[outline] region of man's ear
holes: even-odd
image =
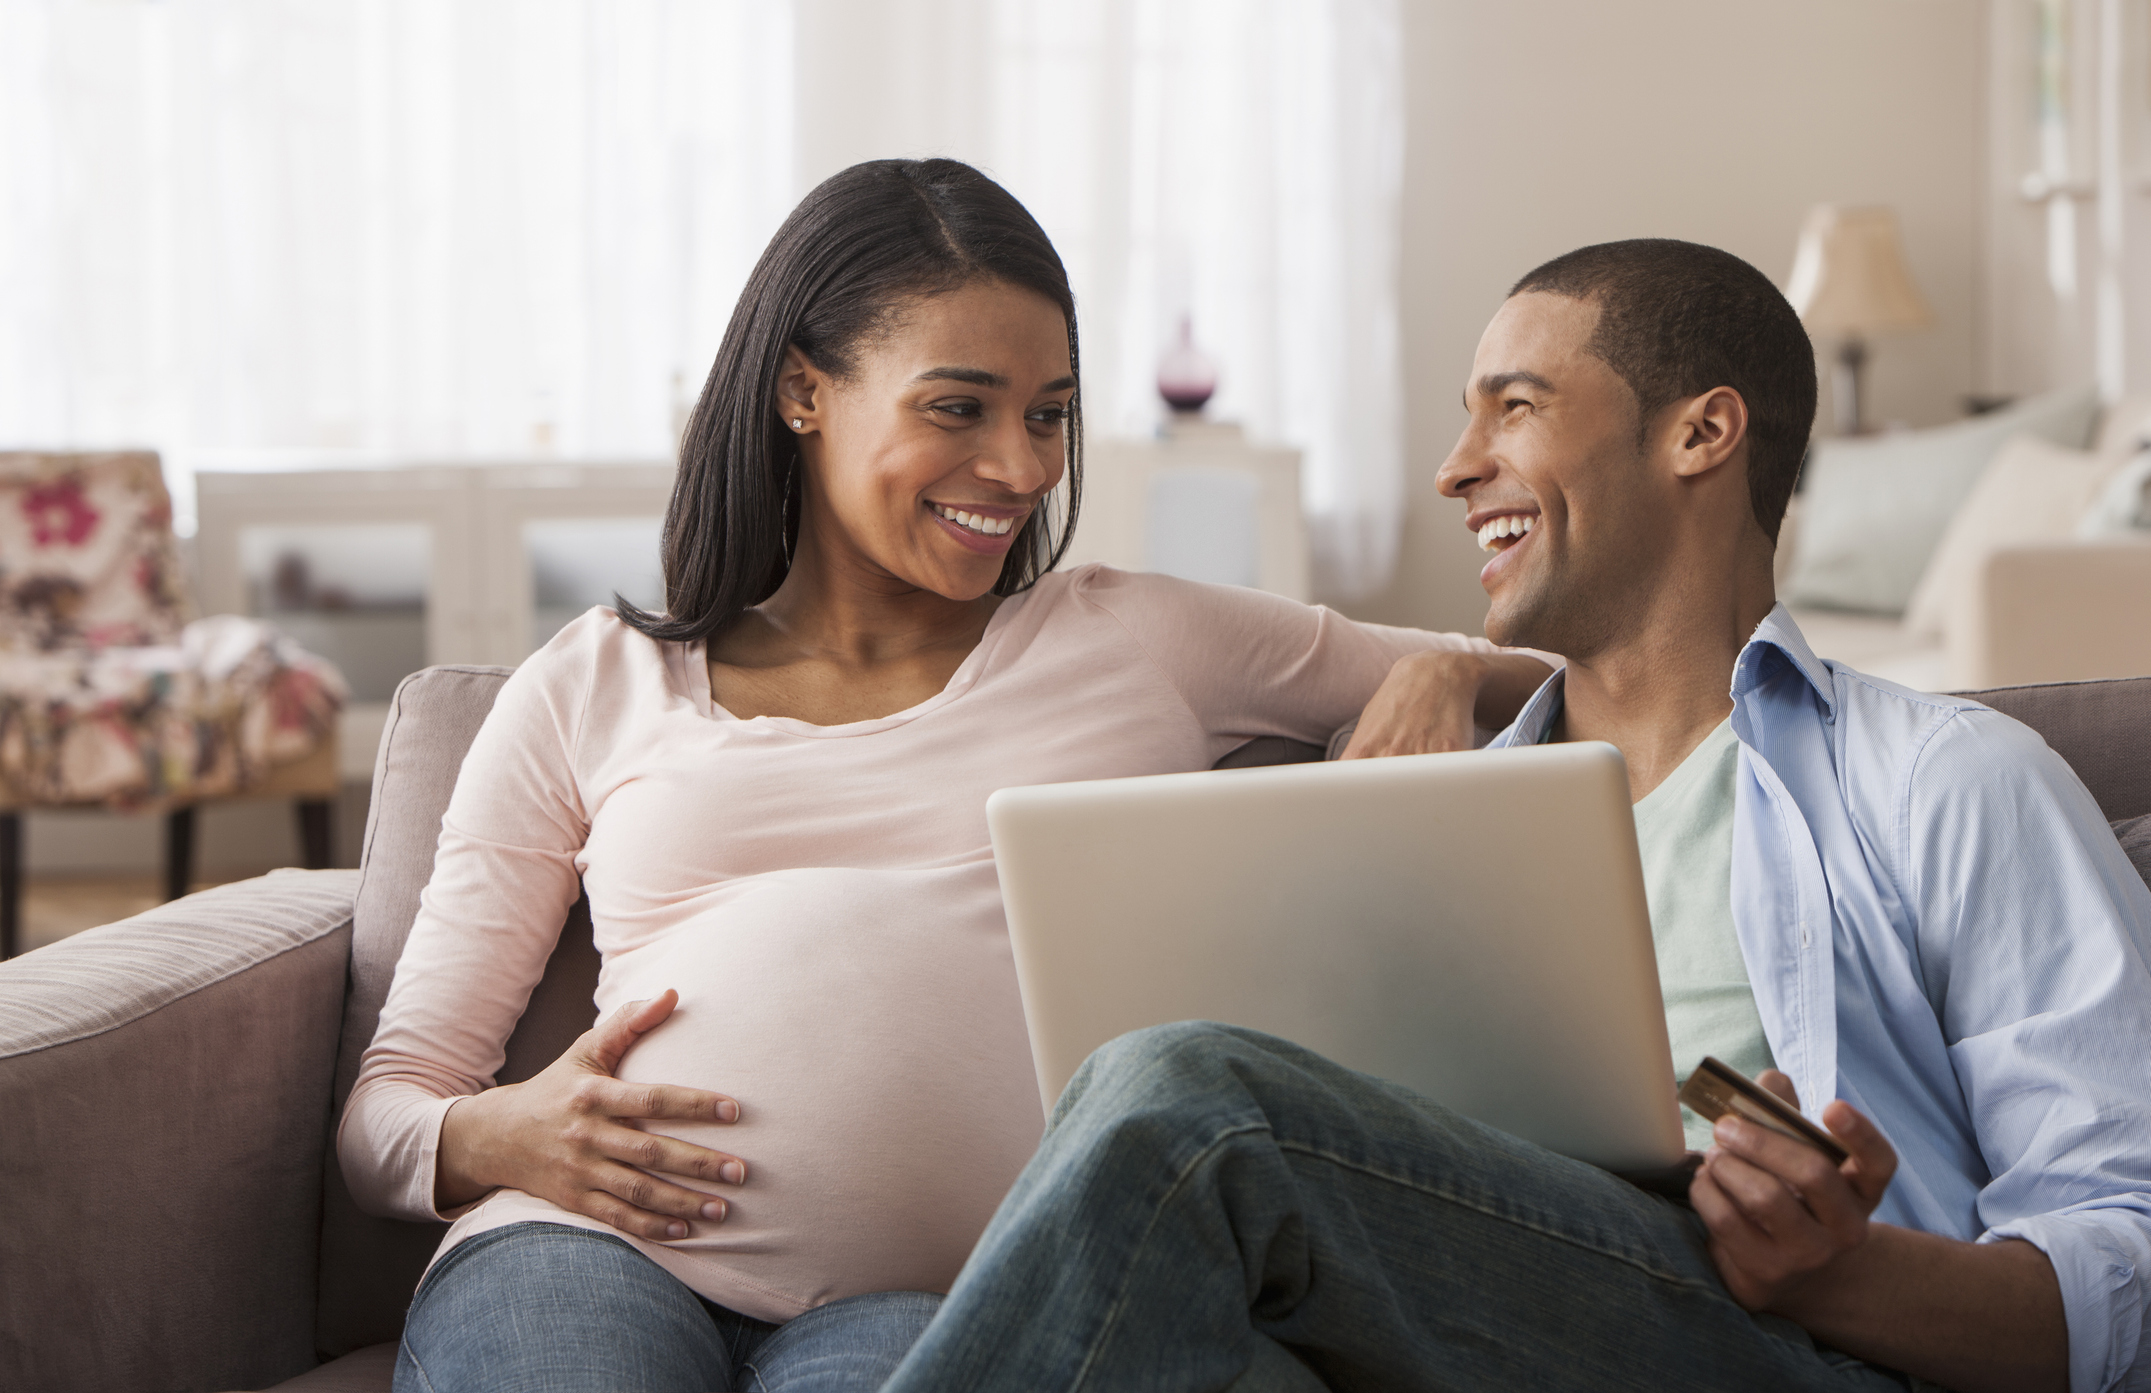
[[[1697,478],[1728,463],[1746,440],[1748,417],[1745,403],[1738,392],[1729,387],[1720,387],[1674,404],[1666,431],[1677,477]]]
[[[830,379],[795,346],[788,346],[777,384],[778,408],[785,426],[800,433],[812,432],[818,425],[817,409],[825,401]]]

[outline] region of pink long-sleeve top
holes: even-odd
[[[432,1195],[441,1120],[457,1101],[489,1087],[581,881],[603,963],[595,998],[600,1013],[677,988],[677,1012],[627,1052],[619,1077],[720,1091],[741,1100],[736,1125],[666,1126],[671,1134],[744,1157],[750,1178],[727,1194],[730,1216],[670,1243],[628,1240],[707,1299],[776,1322],[828,1301],[877,1289],[945,1291],[1041,1136],[1043,1122],[984,813],[988,795],[1005,786],[1205,769],[1248,738],[1272,734],[1319,742],[1358,713],[1399,656],[1429,647],[1494,651],[1484,640],[1369,625],[1259,592],[1085,566],[1004,601],[943,692],[895,715],[826,728],[787,718],[737,719],[713,702],[703,646],[656,643],[597,608],[573,623],[506,682],[459,772],[427,888],[339,1132],[341,1166],[362,1208],[407,1219],[454,1218],[441,1253],[476,1233],[526,1219],[618,1232],[517,1190],[497,1190],[459,1214],[436,1214]]]

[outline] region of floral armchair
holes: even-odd
[[[121,810],[162,809],[166,816],[166,898],[184,894],[191,878],[194,808],[215,797],[287,794],[296,797],[305,857],[310,867],[327,865],[330,799],[337,789],[335,731],[346,688],[336,669],[262,623],[236,615],[192,619],[171,526],[171,506],[155,453],[0,453],[0,958],[17,952],[22,871],[22,812],[32,808],[100,806]]]

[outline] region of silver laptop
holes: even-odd
[[[1196,1018],[1246,1026],[1284,1038],[1551,1150],[1615,1170],[1642,1171],[1678,1162],[1684,1144],[1624,765],[1610,744],[1577,744],[1184,774],[1002,789],[986,805],[1042,1097],[1049,1108],[1083,1059],[1106,1040],[1141,1027]]]

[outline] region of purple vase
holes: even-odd
[[[1196,347],[1192,336],[1191,317],[1184,314],[1180,319],[1177,342],[1161,357],[1158,370],[1157,385],[1160,395],[1174,412],[1192,414],[1200,411],[1214,393],[1217,385],[1217,369],[1213,361]]]

